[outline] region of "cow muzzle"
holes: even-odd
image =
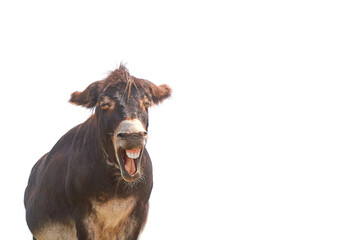
[[[130,120],[123,120],[119,125],[115,131],[114,136],[114,146],[116,150],[116,156],[118,163],[120,166],[121,174],[125,181],[130,182],[137,180],[141,177],[141,161],[147,139],[147,132],[144,127],[140,120],[136,119]]]

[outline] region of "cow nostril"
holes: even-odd
[[[118,132],[117,137],[123,139],[131,137],[136,137],[134,136],[141,137],[147,137],[147,131],[140,131],[142,132],[134,133],[119,133]]]
[[[117,136],[119,138],[126,138],[128,135],[129,134],[123,133],[118,133]]]

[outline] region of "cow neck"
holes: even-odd
[[[98,122],[96,118],[95,114],[91,116],[89,120],[89,129],[91,129],[89,134],[92,136],[96,144],[96,149],[98,149],[97,153],[104,158],[101,159],[102,162],[107,163],[105,164],[118,168],[116,169],[120,169],[120,167],[118,167],[114,160],[114,163],[110,161],[110,155],[104,146],[103,141],[106,139],[102,139],[102,137],[99,129],[97,128]]]

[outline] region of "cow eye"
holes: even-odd
[[[110,104],[106,102],[102,101],[101,101],[99,105],[100,105],[101,109],[105,109],[104,110],[109,108],[110,106]]]
[[[145,102],[144,105],[144,106],[147,110],[150,106],[150,103],[149,102]]]
[[[114,100],[113,100],[107,96],[104,96],[104,98],[103,96],[99,102],[99,104],[100,108],[105,110],[111,108],[112,108],[113,104],[114,104]]]
[[[146,96],[142,98],[141,98],[139,102],[140,105],[142,109],[147,111],[148,108],[152,106],[152,102],[149,100],[147,96]]]
[[[107,108],[111,107],[110,102],[108,101],[101,100],[103,101],[100,101],[99,105],[101,108],[102,109],[109,109]]]

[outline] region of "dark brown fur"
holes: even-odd
[[[71,222],[75,222],[77,239],[82,240],[95,239],[94,229],[90,229],[84,222],[86,218],[95,214],[92,202],[105,203],[112,200],[121,201],[131,198],[135,200],[135,207],[131,211],[127,222],[132,222],[131,229],[126,227],[116,234],[131,239],[137,239],[140,232],[146,222],[148,207],[148,202],[152,187],[152,167],[150,157],[145,147],[141,161],[142,174],[141,178],[133,183],[125,182],[120,174],[112,139],[116,128],[123,119],[139,119],[147,131],[148,121],[147,107],[152,104],[158,104],[171,95],[171,88],[165,84],[157,86],[149,81],[132,77],[124,66],[120,66],[119,68],[110,73],[108,77],[103,80],[92,83],[83,92],[74,92],[69,99],[71,103],[89,108],[95,108],[95,113],[83,123],[73,128],[62,137],[49,152],[42,157],[33,167],[25,193],[26,220],[31,231],[36,237],[36,233],[40,231],[49,223],[60,223],[67,224]],[[110,108],[106,104],[113,104]]]

